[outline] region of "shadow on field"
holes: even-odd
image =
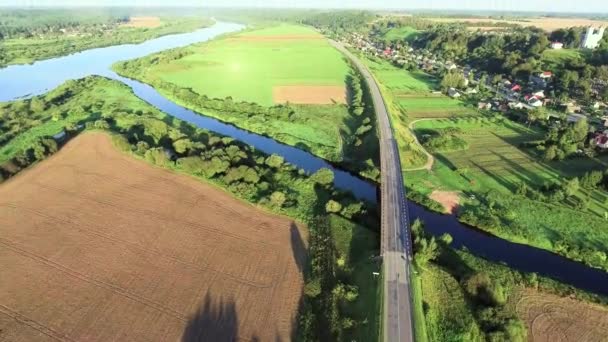
[[[226,301],[222,299],[214,302],[208,292],[205,297],[204,302],[196,313],[190,318],[182,336],[182,342],[215,341],[234,341],[239,339],[238,332],[238,320],[236,308],[234,301],[230,300]],[[255,341],[258,339],[252,336],[251,340]]]
[[[341,154],[342,164],[346,166],[349,170],[356,173],[364,171],[375,173],[374,169],[379,170],[380,164],[379,153],[379,139],[376,128],[376,121],[372,98],[368,88],[367,83],[363,80],[361,75],[357,72],[346,76],[344,81],[347,89],[347,98],[349,115],[345,117],[342,123],[346,129],[340,129],[340,134],[342,142],[342,149]],[[356,84],[360,84],[360,92],[361,104],[355,100],[356,88]],[[364,105],[360,109],[355,107],[360,104]]]
[[[292,250],[294,260],[298,268],[298,272],[304,272],[305,265],[307,253],[307,248],[298,228],[294,222],[291,222],[290,227],[290,239]]]

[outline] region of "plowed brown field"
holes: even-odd
[[[151,28],[158,27],[162,24],[159,17],[130,17],[128,22],[124,24],[124,26],[128,27],[147,28]]]
[[[333,104],[335,103],[346,104],[346,90],[344,86],[275,86],[273,89],[273,99],[274,103],[281,104],[288,102],[294,104]]]
[[[528,329],[528,341],[533,342],[560,342],[575,341],[579,342],[608,341],[608,310],[603,307],[569,298],[564,298],[527,289],[516,304],[516,310],[521,319],[526,322]]]
[[[301,268],[305,257],[306,231],[286,218],[269,214],[237,200],[220,190],[191,178],[153,167],[115,150],[108,136],[101,133],[87,133],[71,141],[56,155],[10,180],[0,186],[0,341],[211,341],[258,340],[262,341],[289,340],[303,285]]]

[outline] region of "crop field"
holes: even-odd
[[[605,341],[608,334],[608,309],[601,306],[583,302],[570,298],[564,298],[531,290],[526,290],[516,304],[516,310],[519,317],[526,322],[528,330],[528,341],[533,342],[554,342],[577,341],[583,342],[600,341]]]
[[[453,22],[462,22],[472,24],[478,24],[482,27],[484,27],[484,23],[495,23],[516,24],[524,27],[531,26],[535,26],[546,31],[553,31],[561,28],[565,28],[583,26],[608,26],[608,21],[593,20],[586,18],[572,18],[540,17],[526,18],[522,17],[517,20],[513,19],[509,20],[486,18],[426,18],[436,22],[446,23]],[[501,29],[499,26],[497,29]]]
[[[299,26],[281,25],[241,33],[201,45],[196,45],[189,48],[194,53],[172,62],[153,67],[149,71],[150,75],[179,86],[192,88],[196,92],[214,98],[225,98],[231,96],[234,100],[253,102],[266,106],[284,102],[305,103],[307,91],[315,94],[309,102],[315,104],[321,99],[323,103],[331,103],[331,99],[344,103],[346,94],[345,79],[349,71],[349,67],[339,52],[331,47],[323,37],[312,29]],[[302,93],[294,92],[292,97],[273,97],[275,87],[299,86]],[[319,97],[324,94],[323,89],[328,86],[337,88],[324,98]]]
[[[306,231],[289,219],[265,213],[199,181],[147,165],[115,150],[107,134],[87,133],[71,141],[56,155],[15,177],[0,186],[0,313],[0,335],[3,340],[18,341],[48,340],[91,341],[125,340],[134,341],[290,340],[303,285],[302,270],[306,247]]]

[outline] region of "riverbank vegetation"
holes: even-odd
[[[287,163],[278,155],[266,155],[240,142],[195,127],[160,112],[136,97],[127,86],[108,79],[94,76],[68,82],[46,94],[29,99],[0,104],[0,181],[4,181],[57,151],[69,138],[89,129],[103,130],[112,134],[115,145],[124,152],[155,165],[186,174],[224,189],[239,198],[266,210],[289,216],[310,226],[310,257],[305,269],[306,280],[298,335],[304,340],[319,340],[321,336],[343,337],[348,340],[378,334],[378,311],[377,281],[370,274],[379,267],[368,258],[378,251],[378,216],[374,205],[356,200],[350,193],[340,191],[333,187],[333,173],[325,168],[311,175]]]
[[[89,49],[129,43],[140,43],[146,40],[166,35],[193,31],[199,28],[212,25],[213,21],[202,16],[198,17],[164,16],[156,21],[154,25],[146,25],[140,21],[130,22],[130,11],[124,10],[82,10],[0,10],[0,67],[15,64],[22,64],[65,55]]]
[[[149,83],[166,96],[177,103],[196,111],[256,133],[269,136],[281,142],[303,149],[371,179],[378,179],[378,147],[373,110],[366,86],[357,72],[351,68],[339,52],[332,48],[322,36],[308,28],[291,25],[279,25],[266,27],[228,36],[211,42],[165,52],[117,64],[113,67],[119,74]],[[293,97],[283,95],[286,88]]]
[[[475,256],[464,250],[456,250],[450,247],[451,237],[447,234],[438,239],[429,236],[425,232],[423,223],[417,220],[413,225],[415,260],[420,280],[426,329],[429,341],[526,341],[531,327],[527,327],[525,313],[518,311],[517,302],[524,292],[533,290],[538,293],[553,294],[559,297],[576,298],[583,302],[593,302],[608,305],[608,298],[588,293],[537,275],[533,273],[523,273],[513,270],[506,266],[493,263]]]

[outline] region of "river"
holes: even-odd
[[[283,156],[285,160],[311,173],[323,168],[332,169],[335,175],[335,184],[338,188],[353,192],[358,198],[376,202],[377,198],[377,186],[336,167],[326,161],[307,152],[278,142],[270,138],[255,134],[206,116],[202,116],[170,101],[148,85],[119,76],[110,69],[112,64],[119,61],[142,57],[152,53],[208,40],[223,34],[244,29],[243,25],[219,22],[213,26],[188,33],[165,36],[138,44],[128,44],[88,50],[70,55],[37,62],[29,65],[16,65],[0,69],[0,101],[8,101],[20,98],[44,93],[71,79],[76,79],[91,75],[100,75],[120,81],[131,87],[137,96],[166,113],[205,129],[239,140],[269,154],[273,153]],[[431,233],[438,236],[448,232],[453,238],[453,246],[457,248],[463,247],[472,253],[491,261],[505,264],[515,269],[527,272],[534,272],[595,293],[608,295],[608,273],[562,257],[544,250],[507,241],[490,235],[462,224],[453,216],[433,213],[413,203],[408,203],[410,219],[420,218]]]

